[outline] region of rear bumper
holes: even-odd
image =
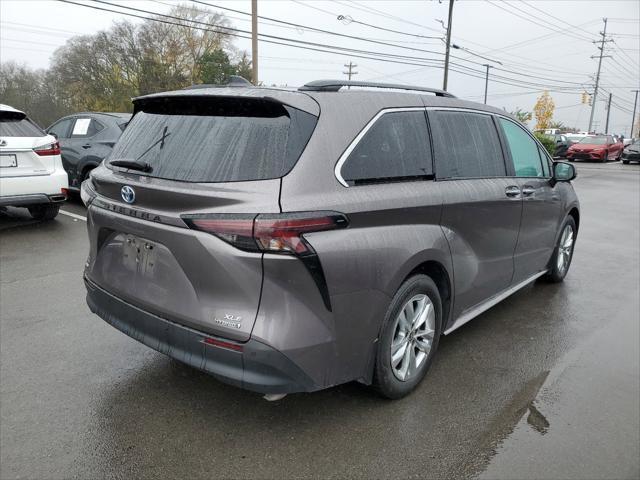
[[[217,346],[205,344],[205,339],[232,343],[227,339],[218,338],[159,317],[138,308],[112,295],[95,284],[85,276],[85,283],[87,290],[87,302],[90,310],[112,326],[138,341],[166,355],[212,375],[221,381],[241,388],[262,393],[286,393],[314,391],[319,389],[303,371],[280,352],[258,341],[250,340],[245,343],[233,343],[243,351],[237,351]]]
[[[57,203],[61,203],[66,200],[66,196],[61,193],[53,195],[39,194],[13,195],[0,196],[0,206],[26,206],[42,204]]]

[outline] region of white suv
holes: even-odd
[[[68,177],[62,165],[59,145],[55,137],[47,134],[27,117],[25,113],[6,105],[0,104],[0,207],[12,206],[26,207],[34,218],[47,220],[52,219],[58,214],[60,204],[67,199]]]

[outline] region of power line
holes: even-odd
[[[275,40],[260,38],[263,42],[320,52],[334,54],[346,51],[350,52],[350,56],[357,58],[362,58],[392,63],[420,66],[429,66],[437,68],[442,68],[439,64],[442,60],[419,57],[413,57],[391,54],[351,49],[329,45],[318,44],[311,42],[303,42],[306,46],[293,44]],[[205,23],[146,11],[144,12],[157,16],[153,18],[98,6],[79,3],[69,0],[57,0],[62,2],[84,7],[157,22],[185,27],[248,39],[250,37],[233,32],[229,32],[169,21],[158,17],[166,17],[173,18],[182,22],[193,23]],[[577,87],[568,87],[537,83],[505,76],[495,75],[495,82],[518,87],[538,87],[542,89],[563,91],[564,90],[577,90]],[[453,71],[476,78],[483,78],[482,72],[463,65],[453,64],[457,67]],[[293,41],[284,37],[275,37],[287,41]],[[118,6],[122,8],[131,10],[133,7]],[[363,53],[353,53],[354,51]]]
[[[259,19],[273,21],[287,25],[307,30],[339,37],[353,39],[360,41],[364,41],[381,45],[388,46],[427,53],[433,53],[438,54],[439,52],[411,47],[404,47],[381,41],[335,32],[290,22],[275,19],[263,16],[258,16]],[[242,14],[249,15],[249,13],[224,7],[199,0],[191,0],[193,3],[200,4],[215,8],[231,11]],[[421,37],[424,38],[435,38],[433,37]]]
[[[584,32],[588,35],[592,35],[592,33],[578,26],[567,22],[566,19],[562,19],[547,12],[539,8],[524,0],[521,0],[523,4],[524,4],[530,8],[542,13],[547,16],[554,19],[559,22],[563,26],[568,26],[580,30]]]
[[[362,38],[357,36],[349,35],[308,26],[304,25],[263,16],[259,16],[260,19],[281,23],[285,25],[331,35],[349,38],[361,41],[365,41],[403,49],[435,54],[442,55],[442,53],[429,50],[406,47],[385,42]],[[251,15],[247,12],[239,10],[225,7],[200,0],[191,0],[192,2],[245,15]],[[434,38],[405,32],[399,32],[374,25],[368,24],[351,19],[350,22],[358,23],[383,30],[414,36],[425,38]],[[452,56],[454,58],[478,65],[482,65],[481,63],[472,61],[462,57]],[[555,81],[562,83],[567,83],[581,84],[581,82],[569,82],[560,80],[556,78]],[[516,72],[508,69],[501,69],[508,73],[520,74],[520,72]],[[532,75],[526,75],[541,79],[548,80],[550,78]],[[339,19],[344,16],[340,15],[337,18]],[[329,14],[332,12],[324,11]]]
[[[484,0],[489,4],[506,12],[512,15],[551,31],[565,35],[576,39],[581,40],[591,41],[591,39],[587,37],[567,32],[568,31],[559,30],[539,21],[542,19],[538,17],[520,9],[512,4],[502,4],[512,8],[525,14],[525,16],[507,9],[500,5],[490,0]],[[542,20],[543,22],[547,20]]]

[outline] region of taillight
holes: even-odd
[[[348,223],[347,219],[344,215],[334,212],[302,212],[298,213],[246,215],[223,214],[205,215],[191,215],[183,216],[183,220],[192,228],[210,233],[243,250],[276,253],[286,253],[302,256],[314,253],[312,248],[302,236],[306,233],[323,231],[347,227]]]
[[[36,154],[40,156],[58,155],[61,153],[60,146],[58,142],[53,143],[44,145],[33,149]]]

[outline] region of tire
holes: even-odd
[[[558,283],[563,281],[570,267],[573,255],[577,233],[577,229],[575,221],[572,216],[568,216],[564,223],[555,248],[549,264],[549,270],[544,279],[553,283]],[[571,237],[570,244],[567,245],[567,238],[564,234],[568,228],[571,232]]]
[[[436,285],[431,278],[425,275],[416,275],[406,280],[398,290],[392,300],[386,313],[377,347],[373,384],[378,393],[389,399],[398,399],[410,394],[423,379],[430,367],[437,349],[442,327],[442,307],[441,298]],[[421,310],[426,308],[426,314],[413,316],[418,320],[411,325],[401,319],[411,319],[411,311]],[[392,343],[397,344],[398,360],[392,365]],[[426,331],[424,335],[418,334]]]
[[[51,220],[55,218],[58,214],[60,208],[60,204],[45,204],[43,205],[37,205],[28,207],[29,212],[34,219],[39,220]]]
[[[575,159],[573,158],[568,158],[569,162],[575,162]]]
[[[630,163],[630,161],[628,160],[622,160],[622,163],[625,164],[625,165]]]

